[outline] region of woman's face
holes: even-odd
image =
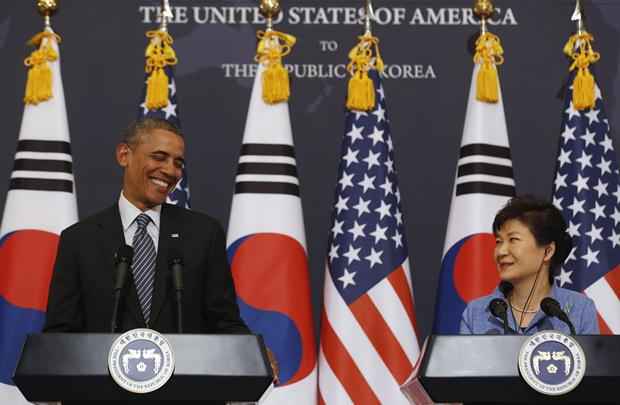
[[[499,274],[501,280],[510,282],[514,284],[530,279],[534,279],[539,270],[543,273],[538,276],[546,280],[548,276],[549,264],[555,250],[555,243],[539,246],[534,236],[526,225],[518,219],[513,219],[505,222],[496,234],[496,243],[494,253],[495,260]]]

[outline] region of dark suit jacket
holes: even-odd
[[[233,283],[226,256],[224,232],[220,225],[209,216],[170,205],[163,204],[160,225],[150,328],[163,333],[176,333],[176,304],[169,267],[169,247],[171,234],[179,234],[184,264],[183,324],[185,333],[250,333],[240,317]],[[46,325],[43,330],[47,332],[78,332],[109,333],[110,329],[113,304],[113,290],[115,278],[115,254],[125,241],[118,206],[114,206],[76,224],[62,232],[49,294]],[[124,291],[119,314],[119,332],[146,326],[138,300],[133,278],[130,274]]]

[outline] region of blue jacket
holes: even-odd
[[[560,288],[553,285],[550,296],[558,301],[561,307],[567,314],[574,326],[577,334],[599,334],[597,314],[593,301],[583,294],[571,290]],[[504,334],[502,320],[493,316],[488,307],[490,302],[495,298],[504,298],[502,293],[497,288],[492,294],[479,298],[469,303],[463,313],[460,325],[460,334]],[[517,325],[518,321],[509,307],[508,314],[508,323],[513,333],[531,335],[544,330],[556,330],[570,335],[569,326],[557,318],[550,318],[540,309],[525,330],[518,330]]]

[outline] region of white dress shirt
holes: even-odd
[[[147,226],[147,232],[153,241],[156,253],[158,249],[158,246],[161,211],[161,205],[156,206],[148,210],[143,212],[129,201],[121,191],[118,204],[119,206],[119,211],[122,223],[124,236],[126,244],[133,247],[133,240],[137,227],[136,218],[143,213],[148,215],[151,220]]]

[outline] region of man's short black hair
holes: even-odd
[[[139,142],[139,137],[144,134],[149,133],[154,130],[159,129],[166,130],[175,134],[183,138],[183,134],[178,127],[166,120],[157,118],[145,118],[134,122],[129,125],[129,126],[123,133],[121,142],[130,145],[134,145]]]

